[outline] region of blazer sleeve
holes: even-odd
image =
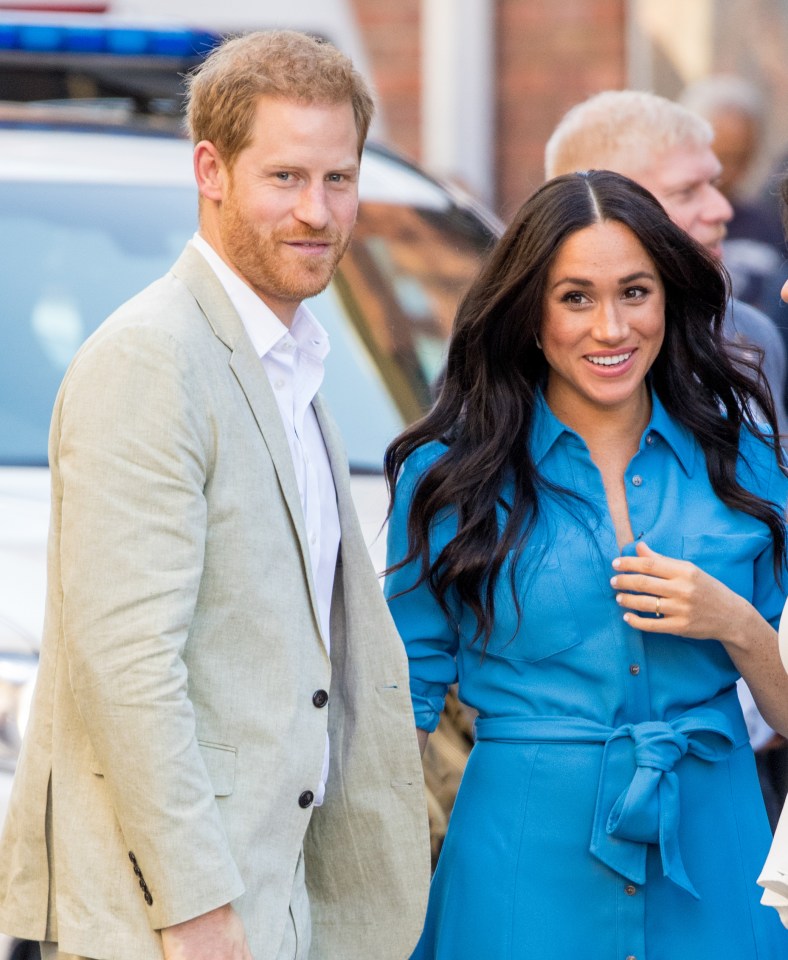
[[[386,575],[385,593],[392,616],[405,645],[409,663],[411,695],[417,727],[432,732],[438,724],[448,688],[457,678],[456,656],[459,639],[458,616],[448,618],[425,581],[414,587],[419,578],[420,562],[414,561]],[[387,546],[387,564],[389,568],[398,563],[407,555],[407,519],[414,492],[424,472],[439,454],[439,448],[432,444],[417,451],[406,461],[396,486],[393,509],[389,520]],[[455,524],[452,518],[446,518],[435,525],[430,537],[431,560],[435,558],[452,535]]]
[[[210,402],[185,348],[154,324],[138,324],[104,332],[76,360],[61,390],[49,449],[62,500],[60,555],[63,588],[62,627],[71,687],[104,777],[128,851],[133,853],[152,897],[148,916],[154,929],[184,921],[237,898],[244,886],[230,850],[207,771],[197,743],[194,710],[189,699],[187,670],[183,658],[200,586],[206,535],[206,485],[211,455]]]

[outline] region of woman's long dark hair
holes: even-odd
[[[475,641],[481,636],[485,647],[493,629],[495,585],[508,552],[521,550],[537,519],[540,493],[550,486],[539,474],[528,450],[537,392],[547,383],[548,366],[537,344],[548,272],[560,246],[572,233],[602,221],[615,221],[630,227],[656,265],[665,288],[665,338],[650,373],[651,384],[671,417],[690,430],[703,450],[712,487],[723,503],[768,524],[774,544],[776,572],[779,576],[786,554],[785,523],[781,509],[747,491],[736,478],[740,434],[743,427],[771,446],[778,463],[783,464],[774,405],[759,364],[724,340],[722,332],[729,288],[721,265],[671,221],[654,197],[630,179],[604,170],[561,176],[545,184],[523,205],[495,247],[459,306],[449,347],[445,378],[439,398],[430,413],[395,439],[386,451],[385,472],[393,505],[395,482],[408,455],[435,439],[448,445],[445,454],[430,466],[417,484],[407,519],[408,553],[393,569],[418,560],[422,566],[418,584],[426,580],[448,616],[450,588],[476,617]],[[437,517],[449,510],[457,519],[457,533],[432,561],[428,533]],[[499,507],[505,484],[512,492],[502,528]],[[774,431],[765,439],[755,421],[754,408]]]

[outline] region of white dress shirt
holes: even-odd
[[[216,274],[240,318],[273,388],[289,445],[298,486],[305,524],[323,642],[330,653],[330,610],[340,538],[340,526],[333,475],[322,435],[312,403],[324,377],[324,360],[329,351],[328,335],[304,304],[299,306],[289,330],[247,284],[236,275],[201,235],[195,234],[191,242]],[[327,779],[329,751],[327,738],[321,779],[315,792],[315,806],[322,804]]]
[[[788,800],[786,802],[776,829],[769,854],[758,881],[765,889],[761,899],[762,904],[776,908],[784,926],[788,927]],[[784,667],[788,672],[788,602],[786,602],[779,624],[778,636],[779,650]]]

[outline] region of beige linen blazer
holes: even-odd
[[[65,378],[56,402],[50,442],[52,501],[46,618],[37,687],[0,848],[0,929],[33,940],[58,940],[62,951],[108,960],[160,960],[160,929],[233,900],[243,918],[255,960],[274,958],[283,934],[296,864],[303,845],[313,922],[312,960],[401,960],[409,955],[421,930],[429,878],[429,847],[421,768],[409,698],[406,660],[369,559],[351,499],[347,463],[332,421],[319,398],[314,402],[334,473],[342,529],[333,608],[331,659],[322,642],[298,488],[276,402],[258,358],[219,281],[196,250],[188,246],[170,273],[121,307],[80,350]],[[330,734],[331,764],[325,804],[303,808],[298,799],[319,783],[327,728]],[[312,695],[329,690],[328,707]]]

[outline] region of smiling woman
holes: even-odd
[[[650,406],[645,378],[661,348],[664,336],[665,318],[664,288],[657,268],[632,230],[616,221],[603,221],[572,234],[563,244],[548,273],[547,288],[541,334],[542,348],[550,370],[547,386],[548,405],[569,425],[574,427],[587,410],[593,415],[597,406],[607,409],[615,405],[626,405],[647,418]]]
[[[690,943],[695,960],[777,960],[788,943],[777,919],[758,907],[754,884],[770,833],[735,685],[742,674],[774,728],[788,731],[788,678],[779,666],[775,629],[785,598],[787,480],[780,446],[751,416],[753,397],[776,429],[773,407],[756,370],[730,361],[720,333],[727,291],[714,258],[673,223],[650,194],[617,173],[594,171],[550,180],[521,208],[458,308],[442,394],[431,412],[388,447],[386,467],[393,494],[386,593],[409,656],[411,693],[422,745],[436,726],[447,687],[458,680],[460,700],[478,712],[476,736],[433,882],[426,926],[413,960],[443,960],[543,956],[556,960],[682,955]],[[583,895],[566,907],[567,884]]]

